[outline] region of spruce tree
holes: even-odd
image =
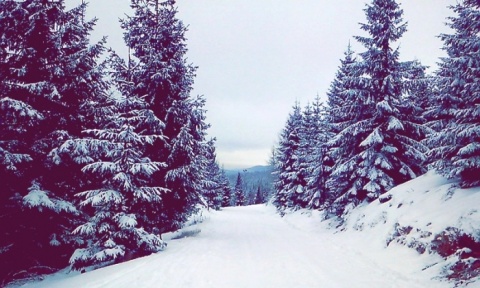
[[[330,189],[336,187],[337,183],[346,183],[347,179],[335,177],[335,182],[330,177],[333,167],[342,161],[341,155],[348,155],[351,147],[340,142],[334,144],[330,141],[331,139],[357,120],[359,111],[354,112],[355,106],[351,105],[354,95],[360,91],[358,85],[355,85],[351,79],[358,75],[358,69],[354,69],[357,60],[349,42],[347,49],[344,53],[344,58],[340,60],[340,65],[327,93],[327,105],[325,113],[325,123],[328,123],[325,141],[318,149],[318,157],[323,157],[323,159],[315,169],[315,179],[317,182],[316,186],[324,190],[318,190],[317,200],[311,204],[316,202],[324,207],[331,207],[331,204],[337,199],[338,195],[339,189]],[[325,162],[326,165],[321,165]]]
[[[223,176],[222,171],[216,161],[216,157],[214,143],[215,139],[213,139],[208,142],[207,156],[206,154],[207,164],[205,171],[203,186],[203,190],[202,195],[206,202],[208,208],[212,208],[218,211],[222,207],[222,203],[224,196],[224,180]]]
[[[432,149],[429,157],[435,168],[443,174],[451,178],[460,177],[462,187],[480,186],[480,123],[479,119],[480,95],[480,76],[479,72],[480,60],[478,45],[480,38],[480,2],[472,0],[462,0],[450,8],[457,14],[449,19],[448,26],[453,29],[453,34],[441,34],[440,38],[444,41],[444,49],[449,56],[441,58],[436,76],[436,83],[438,90],[432,96],[430,100],[432,104],[431,109],[426,113],[430,120],[429,125],[438,132],[430,135],[427,143]]]
[[[304,198],[305,208],[312,209],[317,209],[325,206],[328,198],[328,191],[326,183],[330,174],[332,162],[328,155],[328,148],[327,143],[333,135],[331,131],[330,125],[326,117],[326,108],[317,96],[312,106],[312,123],[313,121],[311,136],[312,149],[309,152],[309,159],[308,163],[309,169],[306,192]]]
[[[233,191],[227,176],[226,177],[225,169],[221,168],[221,181],[222,193],[223,197],[222,198],[222,202],[221,206],[223,207],[227,207],[232,206],[232,201],[234,198]]]
[[[185,37],[186,27],[177,17],[177,11],[174,0],[161,1],[157,0],[131,0],[131,6],[135,14],[122,21],[122,27],[125,31],[124,38],[131,54],[134,65],[132,81],[134,85],[133,94],[146,100],[156,117],[165,123],[164,135],[166,140],[154,142],[146,151],[147,155],[154,161],[166,162],[167,166],[154,174],[151,178],[152,185],[168,188],[172,191],[163,197],[159,227],[164,232],[171,231],[180,228],[189,216],[196,211],[196,206],[200,201],[200,194],[202,187],[203,175],[206,164],[204,155],[206,150],[205,130],[209,127],[205,122],[204,99],[200,97],[196,99],[190,97],[196,68],[187,63]]]
[[[165,217],[162,221],[163,226],[169,231],[181,228],[191,215],[198,211],[196,206],[200,203],[201,193],[203,186],[207,161],[205,157],[208,146],[205,139],[206,135],[206,130],[208,126],[205,122],[204,98],[200,97],[196,99],[188,99],[182,102],[185,106],[181,107],[172,107],[172,111],[178,108],[179,114],[174,116],[187,121],[181,129],[178,135],[170,141],[171,150],[166,162],[165,187],[169,188],[172,192],[165,196],[162,209],[165,213]],[[184,116],[179,116],[185,113]]]
[[[240,173],[238,173],[236,182],[234,190],[234,206],[241,206],[245,205],[245,194],[243,185],[243,181]]]
[[[273,203],[281,214],[287,209],[293,207],[299,193],[302,193],[306,183],[306,179],[300,177],[298,173],[297,160],[301,140],[302,118],[302,114],[300,106],[296,103],[293,107],[293,111],[289,116],[285,126],[281,133],[278,146],[275,150],[274,155],[275,158],[273,162],[275,163],[274,172],[276,179],[274,183],[274,188]]]
[[[265,203],[264,195],[262,191],[261,190],[260,184],[257,188],[257,191],[255,195],[254,204],[260,204]]]
[[[414,109],[410,112],[417,117],[424,125],[428,120],[427,111],[431,105],[431,96],[435,90],[435,77],[426,74],[426,69],[427,67],[421,64],[420,60],[415,60],[408,64],[409,68],[406,72],[405,78],[405,86],[409,88],[409,93],[410,94],[406,95],[405,101],[411,101],[413,104],[411,108]]]
[[[395,0],[374,0],[366,8],[367,24],[361,24],[361,29],[368,33],[369,37],[359,36],[355,37],[367,50],[359,55],[363,59],[353,66],[353,76],[346,79],[352,86],[345,94],[345,101],[340,115],[350,115],[337,134],[329,143],[332,148],[330,154],[336,162],[329,180],[329,187],[335,198],[333,209],[335,213],[340,214],[363,201],[372,201],[395,186],[415,177],[423,172],[424,153],[428,150],[419,142],[428,130],[415,118],[406,112],[411,111],[412,101],[404,101],[407,91],[402,79],[410,68],[410,64],[399,62],[399,49],[393,49],[393,43],[400,39],[407,27],[402,18],[403,12]]]
[[[76,194],[81,200],[80,205],[90,216],[87,221],[76,228],[73,233],[81,236],[84,240],[84,247],[78,248],[69,259],[73,269],[78,269],[87,266],[108,264],[121,259],[125,256],[134,257],[142,256],[162,250],[167,245],[162,241],[158,225],[158,209],[154,208],[160,206],[163,196],[169,193],[167,188],[156,186],[151,186],[149,179],[156,172],[166,165],[165,163],[154,161],[145,156],[146,147],[158,140],[165,140],[161,132],[164,128],[164,123],[155,116],[143,99],[132,96],[126,96],[122,95],[119,100],[115,100],[116,113],[109,117],[103,128],[86,130],[86,134],[91,135],[92,139],[84,139],[68,141],[61,147],[59,152],[77,154],[78,159],[91,157],[82,170],[93,178],[102,179],[101,186]],[[124,93],[129,91],[119,89]]]
[[[91,45],[88,38],[96,21],[82,21],[86,8],[84,4],[67,11],[63,1],[43,1],[39,0],[17,1],[0,1],[0,113],[2,120],[0,124],[0,179],[8,179],[1,192],[0,209],[5,213],[0,219],[3,231],[1,245],[8,244],[8,253],[2,253],[1,261],[7,260],[9,269],[13,270],[36,265],[56,269],[66,266],[69,260],[65,257],[74,249],[76,240],[69,235],[78,219],[79,213],[72,204],[74,190],[88,182],[79,176],[79,166],[72,162],[62,161],[52,151],[66,140],[81,137],[80,132],[96,120],[93,108],[103,98],[107,85],[103,80],[104,72],[103,66],[98,64],[98,59],[104,50],[104,41]]]
[[[307,104],[302,111],[302,118],[299,136],[300,140],[295,159],[295,169],[297,173],[297,177],[304,180],[302,186],[291,197],[291,208],[295,210],[301,208],[305,208],[310,200],[313,191],[309,189],[308,180],[312,174],[314,159],[313,155],[316,145],[316,136],[317,130],[312,108],[311,104]]]
[[[344,110],[344,105],[349,104],[345,102],[349,95],[350,94],[355,92],[355,87],[350,80],[358,74],[358,70],[354,69],[354,64],[358,62],[354,55],[355,53],[351,48],[350,42],[344,54],[344,58],[340,60],[341,63],[327,93],[327,114],[326,116],[330,125],[331,132],[336,134],[343,130],[349,122],[349,117],[352,117],[348,110]]]

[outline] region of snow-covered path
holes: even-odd
[[[330,232],[314,232],[299,228],[272,213],[271,208],[263,206],[249,206],[247,207],[227,208],[220,212],[213,212],[204,223],[200,224],[201,233],[191,237],[169,241],[169,246],[165,251],[155,255],[75,276],[56,276],[39,283],[31,283],[28,287],[158,287],[291,287],[383,287],[433,287],[432,282],[399,272],[402,269],[392,269],[380,264],[351,247],[346,247],[335,241]]]

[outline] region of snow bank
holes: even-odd
[[[374,202],[351,210],[342,222],[332,219],[325,221],[322,212],[302,210],[279,217],[273,206],[260,205],[244,207],[231,207],[219,212],[202,210],[180,231],[163,235],[169,246],[164,252],[81,274],[63,271],[48,277],[43,281],[28,283],[25,287],[82,287],[97,288],[116,287],[257,287],[374,287],[449,288],[459,284],[469,288],[480,287],[479,277],[475,275],[479,249],[475,245],[479,238],[480,218],[476,208],[480,202],[480,188],[470,189],[459,189],[454,181],[450,181],[431,172],[393,189]]]
[[[410,263],[415,263],[419,255],[412,250],[404,247],[386,253],[383,247],[374,250],[357,241],[362,233],[355,231],[335,234],[323,228],[319,212],[295,213],[282,218],[276,212],[274,207],[261,205],[242,207],[231,207],[198,215],[202,223],[195,220],[183,231],[183,235],[165,235],[178,240],[170,240],[168,249],[160,253],[100,269],[82,274],[61,272],[48,277],[44,281],[29,283],[22,287],[50,288],[59,287],[117,288],[124,287],[191,287],[202,288],[229,287],[233,288],[262,287],[290,288],[295,287],[344,287],[367,288],[401,287],[418,288],[451,288],[450,283],[432,280],[411,267]],[[196,228],[202,232],[191,237]]]
[[[394,188],[372,203],[358,207],[345,216],[345,222],[338,229],[345,231],[362,231],[361,236],[378,246],[386,247],[390,250],[399,245],[403,245],[413,249],[423,256],[421,262],[424,267],[416,267],[425,270],[431,270],[432,275],[438,275],[454,281],[458,284],[466,284],[476,281],[480,286],[480,187],[468,189],[460,189],[456,181],[446,179],[432,171],[424,175]]]

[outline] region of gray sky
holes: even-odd
[[[294,102],[298,99],[303,107],[318,94],[323,100],[349,41],[356,52],[363,52],[364,48],[353,39],[353,35],[365,35],[359,28],[359,22],[366,22],[363,8],[371,1],[359,0],[177,0],[179,17],[189,28],[187,34],[188,60],[198,67],[193,93],[205,95],[207,102],[207,121],[213,125],[208,134],[217,138],[218,161],[227,168],[244,168],[267,163],[272,147],[276,142]],[[452,13],[446,6],[454,4],[456,0],[398,0],[404,10],[404,20],[408,22],[408,30],[400,40],[401,60],[417,60],[434,68],[438,58],[445,55],[441,48],[443,43],[435,36],[448,30],[444,24]],[[125,55],[121,31],[117,19],[129,11],[129,0],[90,0],[88,15],[100,18],[94,36],[109,35],[108,45]],[[82,0],[66,0],[67,5],[77,4]]]

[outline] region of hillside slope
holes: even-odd
[[[448,180],[431,171],[426,174],[397,187],[391,190],[372,203],[354,209],[348,213],[339,228],[345,231],[362,231],[361,235],[380,246],[389,247],[397,245],[404,245],[411,248],[424,255],[432,254],[439,255],[441,258],[420,268],[427,270],[435,270],[434,274],[450,279],[458,284],[471,282],[479,279],[480,275],[480,187],[468,189],[460,189],[455,181]],[[338,225],[333,220],[330,225]]]

